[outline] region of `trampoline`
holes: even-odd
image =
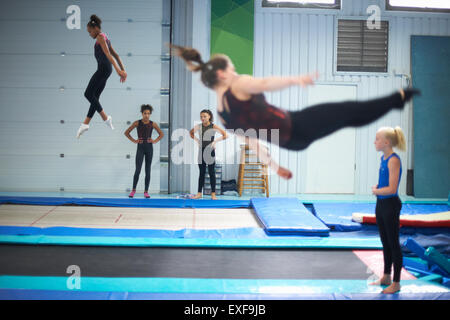
[[[307,208],[297,200],[277,198],[213,202],[206,200],[189,201],[174,199],[156,199],[143,203],[127,199],[64,199],[0,197],[0,299],[181,299],[185,300],[214,299],[450,299],[450,290],[436,281],[424,281],[403,270],[401,293],[389,296],[381,294],[382,287],[369,285],[382,271],[382,256],[378,233],[373,227],[351,223],[351,229],[346,227],[353,211],[360,211],[361,205],[346,211],[338,206],[339,218],[330,217],[329,204],[325,215],[320,204]],[[71,290],[66,283],[71,275],[66,269],[73,264],[80,269],[81,289]],[[278,214],[275,220],[271,214],[275,206]]]

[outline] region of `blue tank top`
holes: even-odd
[[[402,171],[401,160],[399,156],[395,153],[392,153],[385,161],[384,158],[384,154],[381,158],[381,162],[379,171],[379,175],[378,188],[381,188],[389,186],[389,172],[388,163],[390,159],[394,156],[398,158],[400,161],[400,168],[398,185],[399,187],[401,178]],[[397,188],[395,194],[387,195],[378,195],[377,198],[380,199],[392,198],[393,197],[398,196],[398,186]]]

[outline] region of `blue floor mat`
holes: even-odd
[[[266,232],[271,235],[281,234],[304,235],[329,236],[329,228],[318,219],[296,198],[251,198],[251,204],[257,216],[263,225]]]

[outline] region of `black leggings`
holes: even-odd
[[[366,125],[378,119],[394,108],[401,109],[404,103],[399,92],[386,97],[364,101],[349,101],[334,103],[329,103],[312,106],[300,111],[290,112],[292,124],[292,128],[290,141],[282,147],[292,150],[302,150],[306,148],[313,142],[345,127],[357,127]]]
[[[379,229],[380,237],[383,246],[384,268],[384,274],[391,274],[392,263],[394,267],[394,273],[393,282],[399,282],[403,261],[401,247],[399,241],[400,217],[400,213],[402,206],[401,201],[397,195],[396,197],[381,199],[377,199],[376,208],[376,221]]]
[[[86,98],[90,103],[90,107],[87,116],[88,118],[92,118],[97,110],[99,114],[103,109],[99,101],[100,96],[106,85],[108,79],[112,72],[112,67],[107,65],[99,65],[97,71],[93,75],[90,80],[84,94]]]
[[[136,167],[133,180],[133,190],[136,190],[137,185],[143,162],[145,156],[145,187],[144,191],[148,192],[151,174],[151,166],[153,154],[153,145],[148,143],[144,143],[142,144],[138,144],[135,163],[136,163]]]
[[[204,185],[205,181],[206,167],[208,167],[208,171],[210,179],[211,191],[215,193],[216,191],[216,180],[215,165],[215,161],[211,164],[209,160],[208,161],[208,165],[203,156],[202,156],[205,151],[205,147],[204,149],[203,147],[201,155],[199,153],[199,163],[200,161],[200,156],[201,158],[201,164],[198,164],[200,173],[199,175],[198,184],[198,193],[202,192]],[[207,152],[210,152],[212,158],[216,157],[215,156],[215,150],[212,150],[208,149]]]

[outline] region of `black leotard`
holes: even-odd
[[[141,120],[139,120],[137,128],[138,138],[141,142],[137,144],[136,161],[135,160],[136,166],[135,173],[133,179],[133,190],[136,189],[144,158],[145,158],[145,191],[148,191],[150,181],[151,173],[151,166],[153,154],[153,144],[146,141],[151,138],[153,129],[153,122],[151,121],[146,124]]]
[[[86,98],[90,103],[90,107],[87,116],[88,118],[92,118],[96,112],[101,113],[103,109],[99,101],[100,96],[106,85],[108,79],[112,72],[112,65],[110,61],[109,61],[100,45],[97,40],[94,46],[94,54],[98,64],[97,71],[93,74],[87,87],[84,94]],[[111,47],[110,41],[104,33],[99,34],[104,37],[109,48]]]
[[[406,101],[412,98],[412,93],[403,100],[399,92],[383,97],[365,101],[346,101],[334,103],[325,103],[308,107],[298,111],[289,111],[278,108],[267,103],[263,94],[252,95],[249,100],[243,101],[236,98],[229,88],[223,95],[223,111],[219,113],[225,127],[234,130],[241,129],[245,131],[249,129],[255,129],[259,139],[259,129],[269,129],[267,133],[267,141],[274,143],[279,142],[279,146],[290,150],[304,150],[313,142],[345,127],[359,127],[370,123],[380,118],[392,109],[402,109]],[[271,129],[279,129],[279,141],[271,138]],[[228,105],[229,112],[225,109]],[[410,93],[409,89],[404,91]]]

